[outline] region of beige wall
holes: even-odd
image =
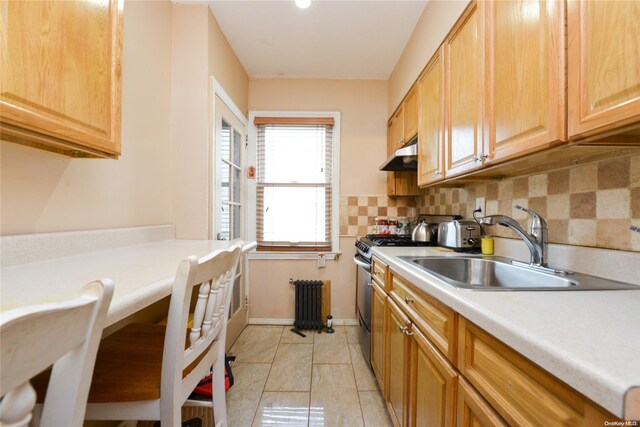
[[[208,63],[208,9],[207,5],[173,4],[172,37],[172,92],[171,163],[173,211],[177,237],[201,239],[208,237],[209,149],[209,86]]]
[[[337,111],[341,113],[341,173],[340,191],[341,195],[369,195],[386,194],[386,174],[377,170],[386,157],[386,116],[387,82],[374,80],[315,80],[293,79],[249,79],[249,111]]]
[[[215,77],[245,116],[248,116],[248,76],[244,68],[232,49],[214,16],[209,9],[208,16],[208,48],[209,74]]]
[[[171,191],[174,210],[174,220],[177,238],[209,239],[210,217],[210,208],[212,193],[210,185],[213,124],[211,118],[210,79],[211,75],[219,82],[241,110],[247,110],[248,78],[206,4],[173,4],[173,22],[172,91],[171,168],[172,182]]]
[[[386,195],[386,175],[377,169],[386,156],[386,121],[387,85],[386,81],[340,80],[249,79],[249,111],[337,111],[341,113],[341,136],[340,195]],[[338,261],[327,261],[326,268],[318,269],[315,260],[250,260],[250,318],[289,319],[294,318],[294,288],[288,284],[288,278],[332,280],[332,313],[335,319],[355,319],[355,292],[356,268],[352,260],[354,249],[354,237],[341,237],[340,244],[342,255]]]
[[[436,50],[464,10],[470,0],[431,0],[427,4],[399,60],[389,78],[389,92],[387,118],[391,115]]]
[[[124,7],[122,106],[122,154],[119,160],[87,159],[75,159],[9,143],[1,143],[1,190],[0,231],[1,235],[138,226],[171,223],[170,178],[169,172],[170,152],[171,3],[167,1],[126,1]]]

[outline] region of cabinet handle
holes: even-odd
[[[405,303],[409,304],[414,303],[414,299],[410,297],[406,296],[404,298]]]
[[[408,336],[412,336],[413,334],[413,332],[409,331],[407,326],[399,326],[399,330],[405,335]]]
[[[436,170],[435,173],[436,176],[441,176],[442,174],[442,172],[438,170]]]
[[[473,161],[477,163],[477,162],[481,162],[489,156],[481,152],[471,158],[473,159]]]
[[[399,141],[400,144],[404,144],[404,139],[402,136]]]

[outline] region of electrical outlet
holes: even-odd
[[[483,197],[477,197],[476,200],[475,209],[481,209],[481,211],[475,215],[479,218],[484,217],[486,214],[486,209],[485,198]]]

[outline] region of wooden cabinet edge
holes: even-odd
[[[504,421],[488,402],[465,380],[463,376],[459,376],[457,387],[458,392],[457,397],[457,402],[456,425],[459,427],[470,427],[465,423],[465,413],[464,408],[465,404],[476,411],[473,413],[480,419],[482,426],[493,427],[508,427]]]
[[[104,158],[117,159],[120,153],[119,151],[104,151],[78,143],[30,130],[21,126],[15,126],[5,122],[0,122],[0,140],[55,153],[70,157],[79,158]]]

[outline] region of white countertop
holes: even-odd
[[[637,414],[640,410],[640,401],[628,402],[625,410],[625,396],[630,389],[640,387],[640,290],[604,291],[476,291],[455,288],[417,267],[400,260],[397,256],[448,256],[460,254],[429,248],[409,248],[375,247],[372,253],[386,263],[396,272],[508,345],[617,416],[622,417],[632,409]]]
[[[108,313],[105,326],[111,325],[169,295],[170,295],[175,275],[180,261],[191,255],[201,257],[215,250],[227,248],[232,242],[224,241],[192,240],[180,240],[172,239],[105,250],[58,258],[40,262],[4,267],[0,270],[0,310],[3,311],[26,305],[50,302],[77,296],[81,287],[92,281],[105,278],[111,279],[115,285],[115,291]],[[255,242],[245,244],[243,252],[255,248]]]

